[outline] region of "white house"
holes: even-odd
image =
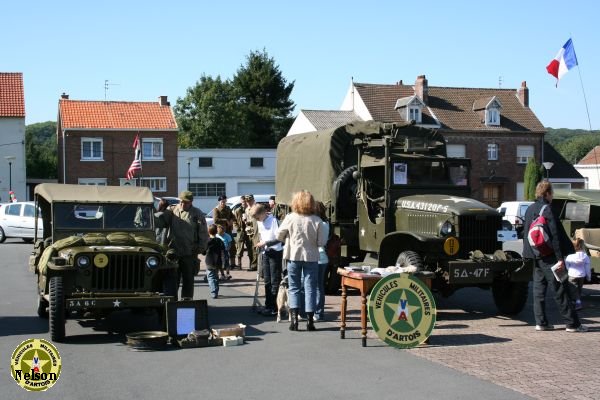
[[[585,178],[586,182],[586,189],[600,189],[600,146],[596,146],[589,152],[574,166],[577,171]]]
[[[14,190],[17,200],[27,200],[26,181],[25,138],[25,105],[22,73],[0,73],[0,202],[9,202],[9,190]]]
[[[310,110],[302,109],[294,121],[287,134],[288,136],[291,135],[310,132],[327,129],[344,125],[357,120],[364,120],[352,110]]]
[[[219,196],[224,194],[229,197],[248,194],[275,194],[276,149],[178,149],[178,183],[179,191],[190,189],[194,194],[194,205],[206,212],[210,211],[216,204]]]

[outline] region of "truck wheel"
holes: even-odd
[[[500,313],[508,315],[514,315],[520,313],[523,309],[526,303],[528,295],[528,282],[514,282],[503,280],[495,280],[492,285],[492,292],[495,303]]]
[[[6,236],[4,231],[0,226],[0,243],[2,243],[6,240]]]
[[[51,277],[49,284],[49,323],[51,339],[52,341],[61,342],[65,336],[65,301],[63,281],[63,277]]]
[[[357,170],[357,166],[355,165],[344,169],[336,179],[333,184],[334,193],[337,197],[336,206],[336,216],[339,218],[344,219],[355,218],[357,206],[356,201],[357,183],[353,177],[353,173]]]
[[[330,263],[327,269],[325,279],[326,279],[325,284],[325,293],[329,295],[333,295],[337,294],[341,287],[341,276],[337,272],[337,266]]]
[[[417,253],[413,251],[403,251],[398,257],[396,261],[396,266],[404,268],[411,266],[415,267],[417,272],[423,270],[423,264],[421,256]]]
[[[37,313],[40,318],[48,319],[49,315],[48,309],[49,305],[48,303],[42,295],[38,294],[37,307]]]

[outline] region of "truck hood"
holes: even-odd
[[[397,209],[403,209],[425,211],[439,213],[447,213],[461,215],[498,215],[497,210],[483,203],[473,199],[449,195],[413,195],[399,198],[396,202]]]

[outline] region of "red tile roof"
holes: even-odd
[[[600,164],[600,146],[596,146],[589,152],[578,162],[577,161],[577,165],[596,165]]]
[[[23,81],[22,73],[0,73],[0,117],[25,117],[25,107]]]
[[[485,131],[508,132],[518,131],[545,132],[546,130],[530,108],[522,106],[514,89],[492,89],[470,88],[435,87],[429,86],[427,108],[423,109],[423,124],[435,124],[437,119],[441,125],[442,129],[461,131]],[[391,85],[355,83],[355,87],[374,120],[384,122],[402,122],[400,115],[394,108],[398,99],[414,95],[415,93],[412,85],[395,84]],[[489,99],[495,96],[502,105],[501,116],[501,125],[497,127],[485,125],[481,113],[472,110],[475,102],[485,98]]]
[[[158,102],[132,102],[110,101],[89,101],[61,99],[59,103],[59,115],[61,127],[65,129],[92,129],[153,130],[177,130],[177,125],[170,106],[162,106]]]

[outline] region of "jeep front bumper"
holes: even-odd
[[[528,282],[532,277],[532,267],[529,263],[525,263],[524,260],[497,261],[483,261],[479,262],[471,260],[457,260],[448,262],[448,283],[455,285],[470,285],[489,284],[499,278],[515,282]]]
[[[125,293],[121,295],[114,293],[98,296],[91,295],[70,297],[65,301],[67,310],[74,311],[88,309],[108,309],[143,308],[150,308],[161,307],[169,301],[174,300],[174,297],[154,294],[137,294]]]

